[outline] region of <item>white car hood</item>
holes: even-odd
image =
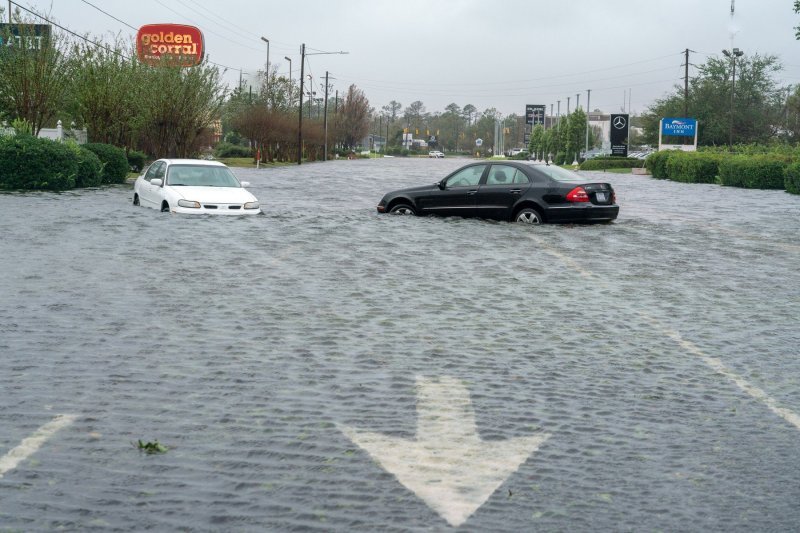
[[[202,187],[180,186],[178,187],[170,187],[173,192],[178,196],[184,199],[192,201],[197,201],[203,204],[243,204],[247,202],[258,201],[250,192],[243,188],[227,187]]]

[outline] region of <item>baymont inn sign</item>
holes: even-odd
[[[141,27],[138,31],[136,40],[138,57],[141,62],[154,66],[166,65],[187,67],[196,66],[202,61],[204,53],[204,42],[202,32],[194,26],[175,24],[149,24]]]
[[[659,150],[666,149],[674,149],[686,151],[696,151],[697,147],[698,129],[698,121],[692,118],[674,117],[667,117],[660,120],[659,137]],[[675,137],[686,138],[692,138],[692,144],[680,143],[672,143],[665,141],[665,138],[670,139],[675,139]]]

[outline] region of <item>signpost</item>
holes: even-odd
[[[138,31],[136,39],[137,55],[140,61],[151,66],[175,66],[188,67],[195,66],[201,63],[204,55],[204,41],[202,32],[197,27],[178,24],[149,24],[141,27]]]
[[[43,43],[50,39],[51,29],[50,25],[30,24],[20,24],[0,23],[0,46],[9,48],[26,49],[32,50],[34,49],[41,50]]]
[[[526,106],[526,124],[533,126],[540,125],[544,125],[545,105],[534,105],[530,104]]]
[[[627,157],[628,153],[629,114],[613,114],[610,116],[611,122],[610,133],[611,155],[618,156]]]
[[[697,151],[698,127],[698,120],[690,118],[679,118],[669,117],[661,119],[659,131],[659,150],[666,149],[676,149],[684,151]],[[667,144],[663,142],[663,137],[669,137],[673,140],[676,136],[682,138],[689,137],[693,137],[693,144]]]

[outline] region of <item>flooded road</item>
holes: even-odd
[[[264,170],[234,169],[261,201],[265,217],[183,217],[132,206],[130,185],[81,192],[0,194],[0,530],[146,530],[489,531],[695,530],[712,531],[793,530],[800,524],[800,272],[800,198],[781,191],[757,191],[657,181],[643,176],[585,173],[615,187],[621,215],[612,225],[532,227],[475,220],[379,216],[374,205],[387,190],[434,182],[467,161],[384,159],[334,162]],[[133,446],[139,439],[167,445],[167,453],[146,455]]]

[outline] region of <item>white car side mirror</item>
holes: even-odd
[[[242,181],[241,184],[241,185],[243,188],[248,187],[250,186],[250,182],[246,181]]]
[[[158,187],[162,186],[164,180],[157,178],[150,180],[150,184],[154,186]]]

